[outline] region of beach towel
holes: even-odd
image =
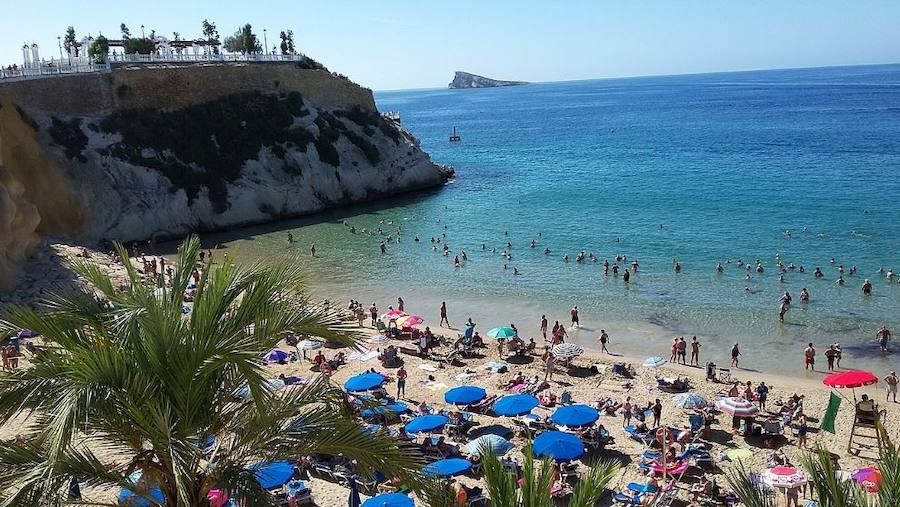
[[[352,352],[347,355],[348,360],[365,362],[377,357],[379,354],[377,350],[370,350],[365,348],[361,348],[357,350]]]
[[[428,364],[422,364],[418,366],[418,370],[419,369],[431,372],[435,372],[438,370],[435,366]]]
[[[835,431],[834,423],[841,403],[841,398],[832,392],[830,396],[829,402],[819,428],[834,435]]]
[[[479,373],[470,373],[462,373],[457,375],[453,377],[455,381],[462,383],[469,383],[475,381],[479,377]]]

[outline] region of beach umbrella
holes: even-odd
[[[398,327],[405,328],[410,328],[413,326],[421,324],[425,321],[421,316],[413,315],[406,315],[397,318],[396,321]]]
[[[351,475],[348,479],[349,490],[350,489],[348,501],[348,507],[359,507],[361,502],[359,492],[359,488],[358,483],[355,476]]]
[[[377,345],[384,344],[390,341],[390,338],[382,334],[377,334],[370,337],[367,341],[369,343]]]
[[[806,473],[794,467],[786,466],[777,466],[772,468],[767,469],[762,472],[761,477],[762,481],[769,486],[777,488],[793,488],[807,484],[809,479]]]
[[[430,414],[417,417],[411,420],[405,427],[406,432],[409,433],[432,432],[441,428],[449,422],[449,418],[442,415]]]
[[[534,440],[532,446],[534,454],[539,457],[548,457],[558,461],[566,461],[579,458],[584,452],[584,445],[578,436],[568,433],[557,431],[547,431],[537,436]]]
[[[826,376],[823,380],[823,384],[835,388],[849,388],[853,389],[874,384],[878,382],[878,377],[871,372],[860,370],[852,370],[838,373]]]
[[[451,477],[468,472],[472,468],[472,463],[465,459],[459,458],[449,458],[436,461],[424,467],[422,470],[423,475],[430,478],[441,477]]]
[[[388,322],[392,320],[398,319],[400,317],[407,315],[405,312],[397,310],[390,310],[383,315],[379,318],[384,322]]]
[[[496,414],[502,416],[517,416],[526,414],[539,405],[539,400],[534,396],[526,394],[505,395],[494,403],[493,409]]]
[[[118,504],[131,507],[149,507],[153,505],[161,504],[165,502],[165,497],[158,486],[153,486],[141,492],[153,500],[153,503],[148,499],[136,494],[131,490],[126,488],[121,488],[118,497]],[[135,490],[141,484],[142,470],[137,470],[128,476],[128,481],[135,486]],[[148,485],[141,485],[145,487]]]
[[[754,405],[743,398],[737,397],[727,397],[716,400],[716,407],[721,411],[733,417],[748,417],[757,414],[760,410]]]
[[[299,351],[310,351],[319,349],[323,347],[324,343],[320,341],[314,340],[306,339],[299,341],[296,347]]]
[[[370,498],[364,502],[361,507],[414,507],[414,502],[408,495],[401,493],[383,493]]]
[[[17,332],[16,337],[20,339],[25,339],[32,338],[40,336],[40,334],[31,330],[26,329],[22,329]]]
[[[505,454],[515,446],[506,439],[500,436],[493,434],[485,434],[471,441],[467,445],[467,449],[470,455],[481,456],[484,451],[489,449],[495,454],[500,456]]]
[[[456,405],[468,405],[483,400],[486,396],[486,392],[484,388],[473,386],[460,386],[450,389],[444,393],[444,398],[446,402]]]
[[[254,473],[255,478],[262,488],[269,490],[282,486],[290,480],[293,474],[293,466],[288,461],[272,461],[270,462],[261,462],[249,465],[247,468]]]
[[[268,363],[282,363],[287,361],[288,355],[287,353],[278,349],[274,349],[268,353],[265,358]]]
[[[566,359],[577,357],[584,353],[584,349],[581,347],[573,343],[566,342],[556,345],[551,351],[554,357]]]
[[[701,395],[694,393],[679,393],[673,399],[673,404],[677,407],[685,409],[693,409],[706,407],[708,404],[707,400]]]
[[[511,338],[517,335],[517,331],[509,327],[503,326],[505,327],[500,327],[494,328],[488,331],[487,336],[491,338],[500,339],[506,339]]]
[[[653,356],[646,359],[643,364],[644,367],[652,368],[656,368],[666,364],[667,361],[661,357],[657,356]]]
[[[284,381],[278,378],[267,379],[264,386],[274,392],[284,388],[286,385]],[[250,392],[249,386],[245,385],[235,390],[234,395],[239,398],[246,398],[249,396]]]
[[[575,427],[580,427],[592,425],[599,417],[599,411],[589,406],[582,404],[576,404],[558,408],[551,416],[551,421],[562,426]]]
[[[882,480],[880,469],[876,466],[872,466],[858,469],[851,474],[851,478],[868,492],[877,492],[881,484]]]
[[[382,386],[386,380],[385,377],[377,373],[365,372],[350,378],[344,383],[345,390],[349,392],[362,392],[378,388]]]
[[[361,413],[362,418],[370,418],[377,414],[398,414],[406,412],[408,408],[406,404],[402,402],[396,402],[364,409]]]

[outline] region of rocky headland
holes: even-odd
[[[192,232],[213,231],[300,215],[442,185],[452,174],[451,168],[434,163],[412,135],[377,111],[371,91],[321,67],[303,62],[190,65],[126,65],[105,73],[71,75],[0,84],[0,287],[9,288],[16,275],[22,280],[22,265],[48,235],[95,244],[102,240],[129,241],[178,237]]]
[[[460,71],[457,71],[453,80],[449,83],[448,87],[452,89],[479,88],[512,86],[525,85],[530,83],[519,81],[508,81],[492,79],[482,76]]]

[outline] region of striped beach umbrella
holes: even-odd
[[[794,467],[786,466],[778,466],[764,470],[761,475],[762,481],[769,486],[779,488],[793,488],[807,484],[809,479],[807,475],[802,471]]]
[[[421,316],[413,315],[407,315],[396,318],[396,322],[398,327],[403,328],[410,328],[416,325],[423,324],[424,320]]]
[[[663,358],[659,356],[653,356],[646,359],[643,364],[644,367],[653,368],[657,368],[667,363],[667,361]]]
[[[716,400],[716,407],[722,412],[735,417],[748,417],[756,414],[760,411],[755,405],[743,398],[737,397],[727,397]]]
[[[551,351],[554,357],[566,359],[577,357],[584,353],[584,349],[581,347],[573,343],[565,342],[567,343],[561,343],[555,346]]]
[[[390,310],[383,315],[379,318],[384,322],[388,322],[392,320],[396,320],[402,317],[407,315],[405,312],[397,310]]]

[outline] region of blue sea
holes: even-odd
[[[431,89],[376,93],[379,110],[400,112],[403,126],[417,137],[435,161],[454,166],[457,178],[441,190],[280,224],[278,230],[247,231],[241,249],[266,256],[287,250],[286,233],[291,229],[309,266],[311,287],[318,294],[377,303],[384,309],[402,295],[409,308],[436,326],[440,301],[447,300],[454,325],[471,316],[483,330],[513,322],[526,334],[536,335],[541,314],[568,324],[568,309],[578,304],[582,325],[575,339],[592,346],[601,327],[612,336],[611,349],[632,355],[666,355],[672,337],[697,335],[704,345],[702,358],[725,363],[730,345],[740,342],[746,367],[767,370],[802,371],[802,350],[811,341],[821,350],[838,341],[844,349],[844,366],[873,368],[881,373],[898,365],[900,354],[880,355],[874,334],[883,323],[900,334],[900,274],[891,284],[879,270],[900,269],[900,65],[889,65],[540,83],[517,87],[464,90]],[[640,268],[627,285],[620,276],[604,276],[600,263],[626,255],[621,270],[637,260]],[[364,229],[395,237],[401,225],[401,243],[388,243],[388,256],[379,255],[380,237],[360,233]],[[787,290],[795,299],[782,324],[778,319],[779,297]],[[860,288],[866,277],[874,284],[873,295],[863,297]],[[812,294],[809,304],[799,304],[799,294],[804,286]],[[463,250],[469,259],[456,269],[452,258]],[[596,256],[598,261],[574,262],[580,251]],[[777,260],[797,266],[780,276]],[[308,244],[315,243],[321,258],[309,259]],[[448,140],[453,126],[463,139],[456,144]],[[836,284],[840,264],[845,269],[843,286]],[[512,260],[500,257],[509,241]],[[814,267],[820,267],[825,277],[813,278]],[[683,266],[679,274],[672,269],[675,259]],[[440,254],[445,242],[451,255]],[[441,241],[433,252],[431,238]]]

